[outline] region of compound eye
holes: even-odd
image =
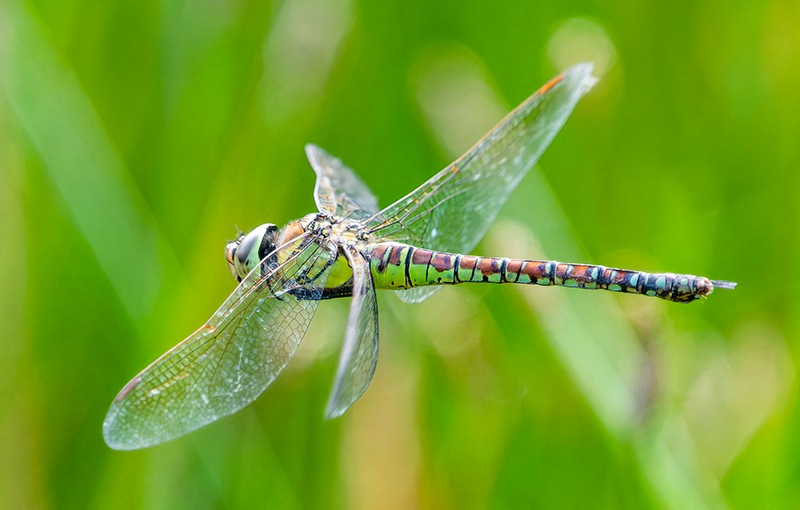
[[[255,246],[259,245],[263,234],[260,229],[256,229],[244,237],[239,244],[238,248],[235,251],[234,255],[238,259],[239,263],[246,266],[249,257]]]
[[[278,228],[271,224],[264,224],[254,229],[245,235],[241,235],[237,240],[227,244],[225,254],[229,267],[236,278],[241,281],[246,277],[248,273],[254,269],[264,257],[264,252],[269,253],[274,245],[274,240],[278,232]]]

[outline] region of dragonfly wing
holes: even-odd
[[[431,249],[456,253],[470,252],[484,235],[508,196],[535,163],[563,125],[581,97],[587,93],[597,80],[592,75],[592,64],[580,64],[571,68],[545,85],[520,105],[461,157],[409,194],[383,210],[380,217],[371,222],[371,230],[377,237],[413,244]],[[433,292],[426,289],[419,291],[400,293],[403,299],[418,300]]]
[[[330,270],[333,255],[315,243],[311,242],[294,251],[280,267],[263,276],[260,265],[250,273],[206,324],[139,374],[121,391],[112,404],[103,425],[105,441],[113,448],[126,450],[146,447],[175,438],[241,409],[260,395],[281,371],[295,352],[315,312]]]
[[[442,289],[442,286],[437,285],[435,286],[427,286],[401,290],[396,291],[397,296],[404,302],[413,304],[422,302],[438,291]]]
[[[353,171],[342,163],[339,159],[332,156],[316,145],[306,144],[305,149],[307,157],[317,176],[314,193],[315,201],[319,211],[331,215],[342,217],[348,216],[355,219],[370,217],[379,211],[377,200],[370,190]]]
[[[353,271],[353,297],[350,308],[344,342],[334,383],[325,414],[327,418],[335,418],[344,413],[366,390],[374,374],[378,356],[378,317],[376,296],[368,263],[357,250],[345,251]]]

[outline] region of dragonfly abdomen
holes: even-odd
[[[543,286],[558,286],[588,289],[598,289],[651,296],[677,302],[690,302],[710,294],[716,285],[725,288],[732,288],[735,284],[720,281],[715,283],[704,277],[670,273],[650,273],[605,267],[598,265],[576,264],[547,261],[472,256],[440,252],[398,243],[378,243],[369,248],[370,263],[376,288],[400,290],[421,286],[453,284],[468,282],[533,284]]]

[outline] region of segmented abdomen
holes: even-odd
[[[560,263],[555,261],[544,261],[471,256],[439,252],[398,243],[377,243],[368,249],[372,273],[376,288],[393,289],[397,290],[430,285],[455,284],[466,282],[507,283],[518,283],[591,289],[597,289],[646,295],[677,302],[689,302],[708,295],[713,291],[714,285],[708,278],[672,273],[650,273],[611,268],[595,265]]]

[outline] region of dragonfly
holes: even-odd
[[[318,210],[280,228],[273,224],[263,224],[226,245],[225,257],[238,286],[205,324],[134,377],[115,397],[102,427],[108,446],[124,450],[143,448],[171,440],[235,412],[254,401],[283,370],[302,341],[321,299],[351,297],[343,345],[325,415],[328,419],[342,415],[365,392],[377,367],[379,334],[376,289],[394,290],[405,302],[420,303],[443,286],[471,282],[530,284],[604,290],[652,296],[683,304],[707,297],[716,288],[733,289],[736,283],[685,274],[643,272],[586,264],[467,255],[485,234],[503,203],[552,141],[578,103],[596,82],[591,64],[577,64],[541,87],[457,160],[392,205],[381,210],[373,193],[352,170],[314,144],[304,148],[316,176],[314,199]]]

